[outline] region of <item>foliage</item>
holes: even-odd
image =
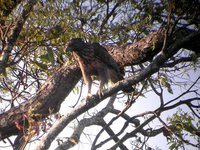
[[[169,124],[175,127],[175,129],[174,134],[175,134],[179,137],[178,139],[173,137],[172,138],[170,141],[169,139],[170,147],[168,148],[173,149],[178,149],[180,147],[184,147],[184,142],[186,143],[190,143],[190,141],[184,140],[184,137],[190,136],[195,138],[196,132],[198,132],[198,128],[197,130],[194,125],[193,125],[195,121],[194,118],[195,118],[193,114],[188,114],[188,112],[184,112],[183,110],[179,109],[172,117],[168,118]],[[197,121],[197,127],[199,127],[199,121]]]

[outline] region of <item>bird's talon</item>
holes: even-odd
[[[99,89],[97,93],[101,99],[102,95],[103,97],[103,92],[100,90]]]
[[[92,94],[90,93],[88,93],[86,97],[86,101],[87,100],[92,97]]]

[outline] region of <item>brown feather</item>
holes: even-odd
[[[66,51],[72,51],[73,53],[74,58],[78,61],[83,77],[85,83],[88,87],[88,96],[91,95],[92,78],[90,77],[93,75],[97,76],[100,81],[100,84],[99,89],[100,95],[105,84],[107,84],[110,80],[114,83],[115,83],[123,79],[123,74],[122,74],[118,65],[116,62],[103,46],[102,46],[98,43],[91,43],[93,44],[86,43],[81,39],[79,38],[75,38],[77,39],[72,39],[69,43],[67,48]],[[132,88],[128,88],[123,90],[125,92],[130,92],[134,90]]]

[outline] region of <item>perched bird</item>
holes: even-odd
[[[94,75],[99,79],[100,83],[98,92],[101,96],[104,85],[111,81],[115,83],[123,79],[123,73],[121,72],[119,67],[117,63],[104,47],[102,46],[98,43],[94,43],[90,44],[85,42],[80,38],[73,38],[68,44],[67,49],[66,47],[66,52],[72,52],[74,57],[77,61],[79,64],[83,77],[84,81],[88,88],[88,90],[87,97],[91,96],[91,92],[92,80],[91,76]],[[123,90],[125,92],[130,92],[134,89],[130,88],[128,88]]]

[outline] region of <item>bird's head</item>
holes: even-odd
[[[80,38],[75,38],[71,39],[67,46],[66,51],[66,52],[79,51],[80,51],[85,47],[86,43]]]

